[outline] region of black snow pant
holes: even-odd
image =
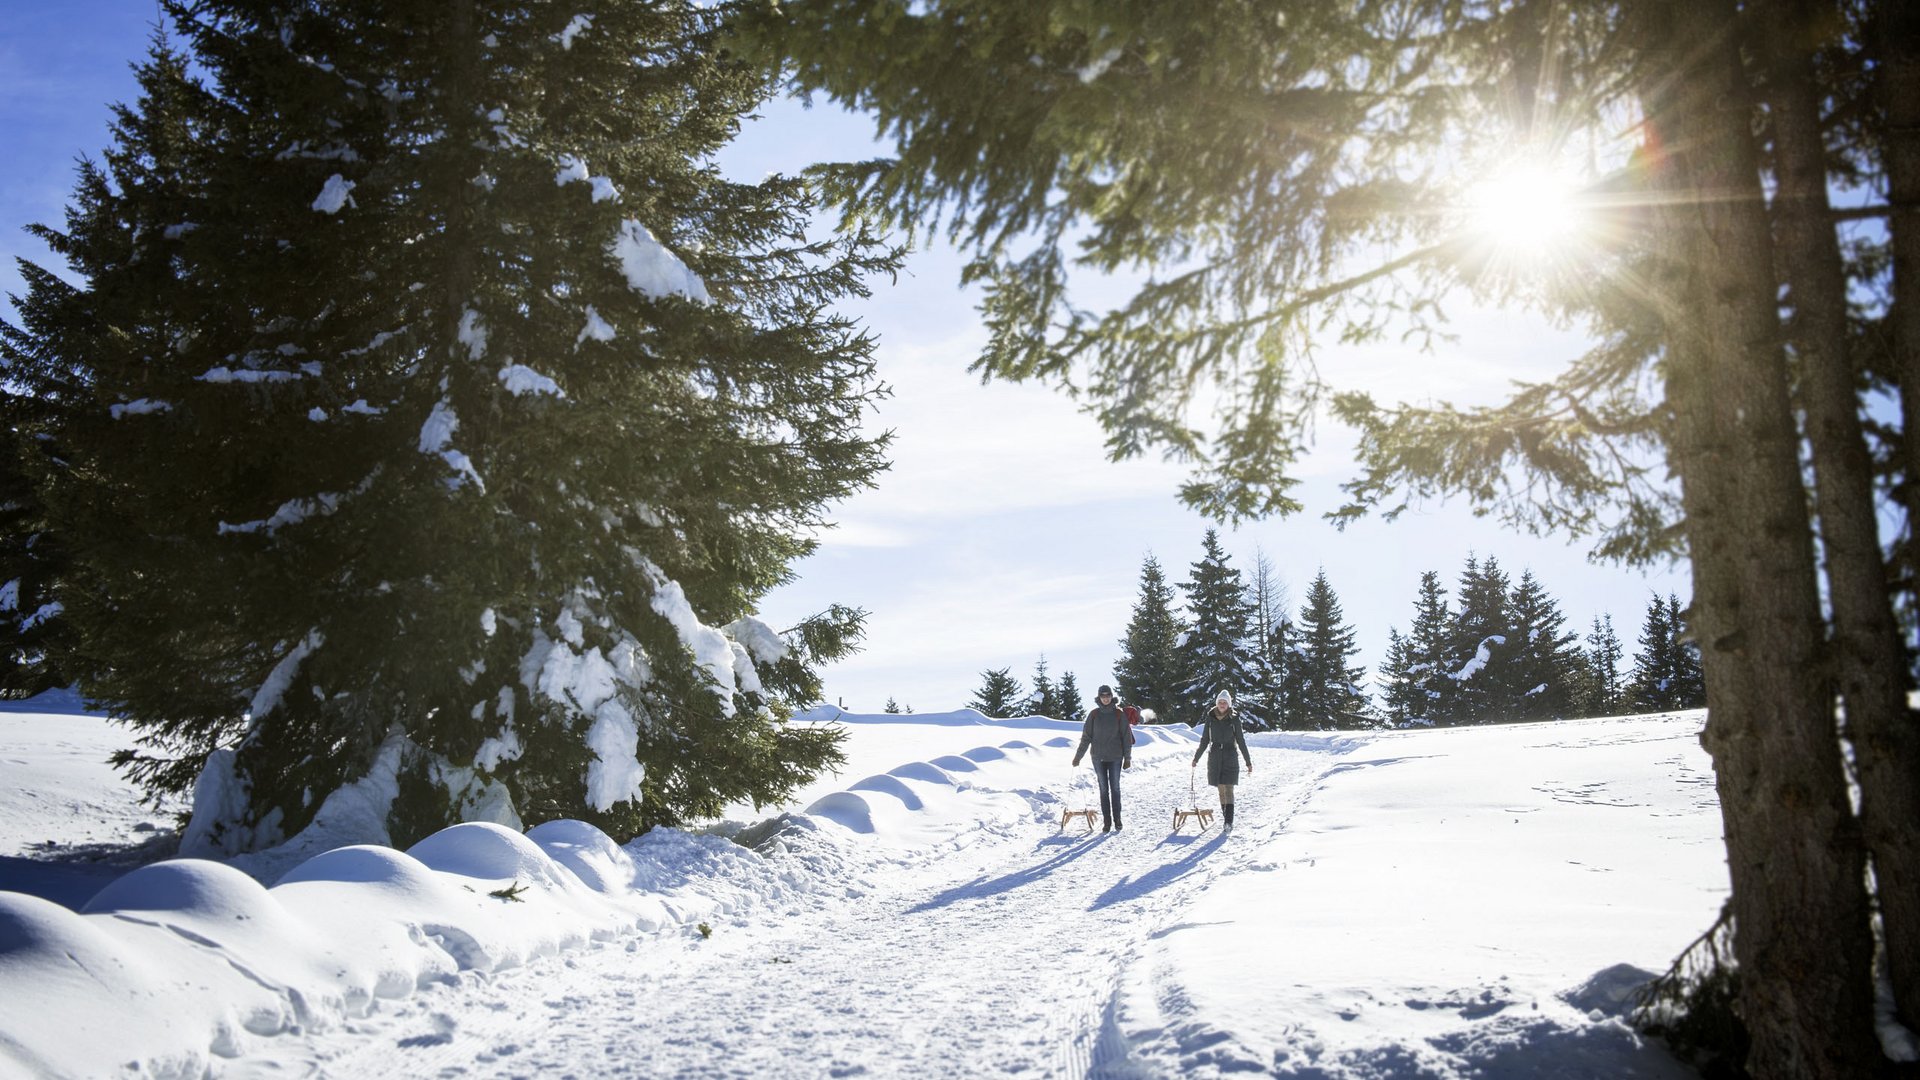
[[[1095,760],[1094,765],[1099,788],[1101,812],[1103,821],[1117,822],[1121,820],[1120,776],[1123,762],[1116,760],[1105,761]]]

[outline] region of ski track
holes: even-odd
[[[1179,1014],[1144,1017],[1124,1007],[1122,977],[1152,996],[1150,971],[1130,970],[1147,941],[1180,922],[1182,909],[1209,883],[1244,866],[1308,798],[1327,765],[1325,754],[1263,748],[1257,770],[1238,787],[1237,828],[1169,831],[1173,809],[1190,805],[1184,752],[1137,764],[1122,779],[1127,828],[1111,835],[1058,828],[1059,803],[1038,799],[1035,812],[1001,835],[973,834],[930,856],[901,882],[858,880],[841,895],[804,894],[772,911],[763,906],[715,919],[709,941],[686,929],[602,943],[489,976],[470,972],[335,1031],[297,1036],[222,1071],[233,1076],[613,1077],[1146,1076],[1177,1073],[1199,1033],[1161,1028]],[[1070,785],[1072,805],[1097,805],[1088,775]],[[1214,807],[1214,791],[1199,784],[1198,805]]]

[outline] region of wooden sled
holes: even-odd
[[[1192,809],[1175,809],[1173,820],[1173,829],[1176,833],[1188,819],[1197,819],[1202,832],[1211,825],[1215,811],[1198,807],[1194,771],[1190,770],[1189,794]]]
[[[1202,832],[1211,825],[1214,815],[1213,810],[1196,807],[1192,809],[1182,810],[1174,810],[1173,815],[1173,830],[1177,832],[1188,819],[1198,819]]]
[[[1084,818],[1088,833],[1092,831],[1095,811],[1091,809],[1072,810],[1068,809],[1063,812],[1060,828],[1063,832],[1070,821],[1077,817]]]

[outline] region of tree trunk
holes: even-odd
[[[1874,499],[1871,458],[1862,433],[1855,373],[1846,351],[1848,324],[1845,274],[1827,195],[1827,177],[1811,51],[1820,34],[1811,0],[1779,0],[1758,43],[1766,50],[1767,88],[1778,187],[1773,216],[1792,316],[1789,339],[1798,358],[1799,394],[1812,454],[1819,522],[1833,622],[1832,652],[1861,794],[1860,820],[1877,887],[1897,1008],[1909,1027],[1920,1013],[1920,834],[1920,774],[1914,767],[1919,743],[1908,704],[1904,657],[1889,600]]]
[[[1861,1077],[1881,1062],[1872,1024],[1871,949],[1860,839],[1851,811],[1834,727],[1831,686],[1819,667],[1822,632],[1813,554],[1774,296],[1773,255],[1749,123],[1750,107],[1727,0],[1670,4],[1649,0],[1636,6],[1647,60],[1642,87],[1657,232],[1670,258],[1655,286],[1667,325],[1666,388],[1695,586],[1692,620],[1700,645],[1710,713],[1702,741],[1714,759],[1732,882],[1743,1017],[1753,1041],[1747,1067],[1758,1078]]]
[[[1920,542],[1912,533],[1920,523],[1920,5],[1907,0],[1893,0],[1876,5],[1873,39],[1879,97],[1885,116],[1883,152],[1891,214],[1889,224],[1893,266],[1891,324],[1893,344],[1893,375],[1898,381],[1904,425],[1903,460],[1905,476],[1901,493],[1909,527],[1907,587],[1920,597]]]

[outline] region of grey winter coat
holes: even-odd
[[[1207,755],[1208,764],[1207,783],[1212,786],[1237,784],[1239,780],[1240,758],[1244,756],[1251,770],[1251,758],[1237,714],[1231,711],[1223,718],[1209,708],[1201,722],[1203,735],[1194,757],[1194,764],[1198,764],[1203,753]],[[1237,746],[1239,756],[1234,755]]]
[[[1081,739],[1072,761],[1077,766],[1091,746],[1093,760],[1098,761],[1122,761],[1130,764],[1132,742],[1130,726],[1122,710],[1115,704],[1097,706],[1089,712],[1084,722]]]

